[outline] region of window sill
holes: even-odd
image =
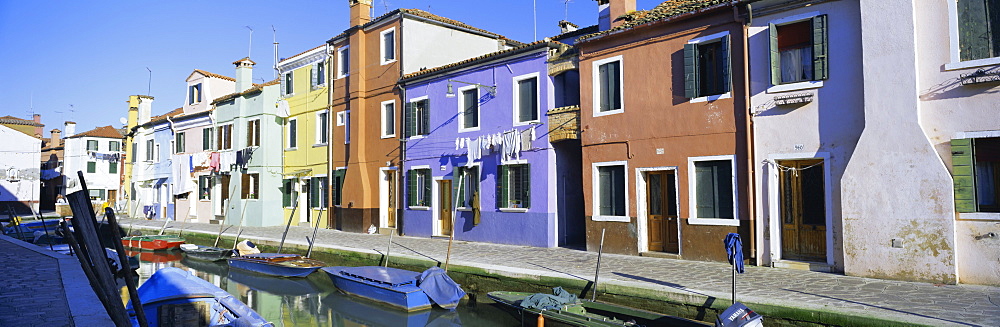
[[[328,143],[316,143],[318,144],[313,144],[312,147],[323,147],[328,145]]]
[[[995,65],[1000,64],[1000,57],[994,57],[992,58],[986,58],[974,60],[948,63],[944,66],[946,71],[956,70],[963,69],[972,68],[991,65]]]
[[[976,212],[974,213],[959,213],[959,219],[966,220],[977,220],[996,221],[1000,220],[1000,213],[988,212]]]
[[[731,98],[731,92],[726,92],[726,93],[695,98],[690,99],[689,103],[695,103],[712,101]]]
[[[516,126],[525,126],[536,125],[540,125],[543,123],[539,120],[530,120],[528,121],[515,121],[513,125]]]
[[[689,218],[688,223],[692,225],[702,225],[725,226],[740,226],[740,222],[738,219],[728,218]]]
[[[393,135],[383,135],[382,134],[381,139],[385,139],[394,138],[395,136],[395,134],[391,134]]]
[[[293,147],[289,148],[285,148],[284,151],[296,151],[297,149],[297,147]]]
[[[395,59],[392,59],[388,61],[381,61],[381,65],[386,65],[394,63],[398,60]]]
[[[427,206],[409,206],[408,209],[411,210],[418,210],[429,211],[431,208]]]
[[[202,202],[211,202],[211,199],[200,199],[197,201]]]
[[[350,75],[339,75],[341,76],[337,76],[336,79],[337,80],[345,78],[349,76]]]
[[[624,109],[611,110],[607,111],[600,111],[599,108],[594,108],[594,110],[593,117],[597,117],[616,114],[624,113]]]
[[[480,127],[473,127],[471,128],[459,128],[458,133],[471,132],[476,132],[480,131]]]
[[[499,210],[502,212],[507,212],[524,213],[529,211],[529,208],[500,208]]]
[[[311,90],[314,91],[319,90],[325,88],[326,85],[325,84],[321,84],[319,85],[313,85],[311,86]]]
[[[792,83],[786,84],[782,84],[769,87],[765,92],[769,94],[803,90],[823,87],[824,83],[823,81],[805,81],[803,82]]]
[[[459,207],[455,209],[458,211],[469,212],[473,211],[473,208],[465,207]]]
[[[407,139],[412,140],[417,140],[421,139],[425,137],[425,135],[413,135],[415,136],[411,136]]]
[[[592,216],[592,220],[595,221],[618,222],[630,222],[630,217],[626,216],[612,216],[594,215],[596,216]]]

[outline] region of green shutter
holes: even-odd
[[[976,212],[975,176],[973,162],[973,139],[952,139],[951,144],[953,177],[955,197],[955,203],[956,211],[964,213],[971,212]]]
[[[310,207],[316,208],[320,206],[321,193],[320,191],[321,185],[321,181],[317,178],[312,178],[310,182]]]
[[[603,64],[598,67],[599,72],[599,100],[599,111],[602,112],[610,110],[609,96],[608,83],[609,85],[608,79],[610,78],[608,70],[608,64]]]
[[[282,188],[282,207],[291,207],[291,180],[284,178]],[[204,188],[203,183],[203,179],[199,177],[199,191]]]
[[[499,168],[499,181],[498,185],[499,189],[498,193],[496,197],[497,203],[497,208],[503,208],[507,207],[508,199],[508,174],[508,166],[502,165]]]
[[[612,202],[613,185],[610,167],[598,167],[598,185],[597,189],[599,193],[599,201],[598,205],[599,209],[598,215],[613,215],[614,213],[612,209]]]
[[[530,165],[526,164],[522,166],[522,179],[521,184],[523,197],[522,200],[522,208],[530,208],[531,203],[530,184],[531,177],[530,172]]]
[[[414,135],[415,127],[416,129],[415,113],[415,109],[416,105],[412,102],[408,102],[404,104],[404,131],[403,137],[407,138]]]
[[[409,170],[407,173],[407,202],[408,206],[415,206],[417,201],[417,180],[416,182],[417,177],[416,170]]]
[[[423,205],[427,206],[431,206],[430,200],[431,202],[431,193],[433,181],[431,177],[431,173],[430,169],[423,169],[422,172],[425,181],[423,189],[423,196],[422,201]]]
[[[464,189],[461,184],[464,182],[462,177],[463,171],[462,167],[454,167],[452,175],[453,180],[452,187],[452,191],[453,199],[456,199],[459,206],[464,206]]]
[[[769,24],[769,44],[771,84],[773,85],[777,85],[781,84],[780,52],[778,46],[778,38],[777,27],[773,24]]]
[[[827,20],[827,15],[820,15],[813,18],[813,37],[812,41],[813,51],[813,80],[824,80],[828,79],[829,68],[828,65],[828,43]]]
[[[117,162],[109,162],[109,173],[117,173]]]
[[[96,162],[88,162],[87,165],[87,173],[95,173],[96,171]]]
[[[731,60],[730,56],[731,50],[730,36],[727,35],[722,38],[720,47],[721,57],[720,55],[722,61],[721,65],[722,71],[721,73],[722,93],[731,92]]]
[[[990,25],[987,15],[988,11],[986,1],[980,0],[957,0],[960,58],[963,61],[979,59],[990,57],[989,42],[991,33],[989,29]]]
[[[608,96],[609,110],[617,110],[622,108],[621,87],[622,72],[621,67],[621,61],[617,61],[608,63],[609,68],[608,69]]]
[[[429,121],[430,111],[429,98],[422,101],[423,105],[423,109],[419,118],[422,125],[421,132],[420,130],[420,135],[426,135],[430,133],[430,125]]]
[[[699,96],[698,67],[698,61],[697,48],[698,44],[684,44],[684,75],[685,97],[690,98],[696,98]]]

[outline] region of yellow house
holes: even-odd
[[[280,90],[282,99],[279,103],[279,115],[287,116],[284,121],[283,145],[284,149],[283,172],[283,193],[284,219],[291,219],[293,224],[315,226],[318,221],[320,228],[330,228],[329,216],[327,211],[328,191],[331,167],[329,167],[330,118],[327,82],[328,66],[328,54],[326,44],[285,59],[278,63],[279,78],[281,82]]]

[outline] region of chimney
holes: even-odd
[[[41,115],[39,114],[33,114],[33,120],[36,124],[41,126],[35,126],[34,130],[35,134],[39,136],[39,139],[43,132],[42,127],[45,126],[41,124]]]
[[[50,137],[49,148],[56,148],[61,146],[61,131],[58,129],[54,129],[50,131]]]
[[[562,34],[570,32],[575,31],[578,29],[578,25],[575,24],[565,20],[562,20],[558,22],[559,26]]]
[[[635,11],[636,4],[635,0],[596,0],[598,3],[599,18],[598,20],[599,30],[604,31],[621,25],[625,22],[619,19],[620,16],[630,12]]]
[[[138,108],[137,117],[137,125],[141,125],[149,122],[151,118],[151,104],[153,100],[153,97],[138,95],[140,96],[133,96],[135,101],[134,102],[130,100],[130,106],[133,102],[136,108]]]
[[[64,124],[64,128],[65,134],[67,137],[72,136],[75,134],[75,129],[76,123],[71,121],[66,121]]]
[[[371,21],[371,16],[372,0],[348,0],[350,7],[350,18],[349,22],[351,27],[355,26],[362,25]]]
[[[236,92],[239,93],[245,91],[253,86],[252,77],[252,68],[255,64],[249,57],[245,57],[232,63],[236,66]]]

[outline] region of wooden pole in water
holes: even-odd
[[[387,228],[390,230],[389,239],[385,255],[385,261],[383,266],[386,268],[389,260],[389,255],[392,242],[393,235],[395,234],[395,228]]]
[[[600,243],[596,269],[592,293],[592,301],[596,301],[596,297],[598,282],[601,258],[603,251],[603,246],[605,237],[605,233],[606,229],[602,229],[602,235]]]
[[[286,227],[282,235],[282,236],[277,253],[280,254],[283,248],[283,245],[285,241],[287,233],[289,229],[293,219],[296,210],[298,206],[297,202],[292,208]],[[309,210],[308,208],[305,210]]]
[[[164,221],[164,223],[159,232],[159,235],[163,235],[164,232],[167,225],[169,221],[168,217],[163,217]]]
[[[219,223],[220,226],[219,230],[217,234],[217,237],[213,246],[214,247],[218,247],[218,244],[221,238],[221,236],[223,229],[225,225],[225,220],[223,219],[224,220]]]
[[[108,224],[112,231],[112,240],[115,244],[115,249],[117,253],[123,274],[122,278],[125,280],[126,284],[139,326],[144,327],[148,326],[148,321],[137,292],[137,282],[134,277],[130,272],[131,268],[128,262],[128,257],[125,252],[121,239],[115,214],[113,208],[105,208],[105,212]]]
[[[458,202],[458,198],[456,195],[454,201],[455,205],[452,207],[451,224],[451,228],[448,245],[444,270],[447,272],[448,270],[450,259],[450,255],[454,238],[455,231],[454,226],[455,220],[457,213]],[[459,191],[461,191],[462,184],[464,180],[464,174],[460,175],[458,183]]]
[[[325,209],[325,205],[324,207],[321,207],[320,211],[317,217],[317,219],[309,246],[306,257],[311,257],[311,255],[316,239],[316,235],[318,231],[320,221],[322,216]]]
[[[241,213],[239,224],[238,233],[234,242],[232,249],[235,250],[237,245],[239,241],[238,240],[242,233],[243,227],[243,223],[247,206],[247,205],[246,201],[240,201],[243,202],[243,209]]]

